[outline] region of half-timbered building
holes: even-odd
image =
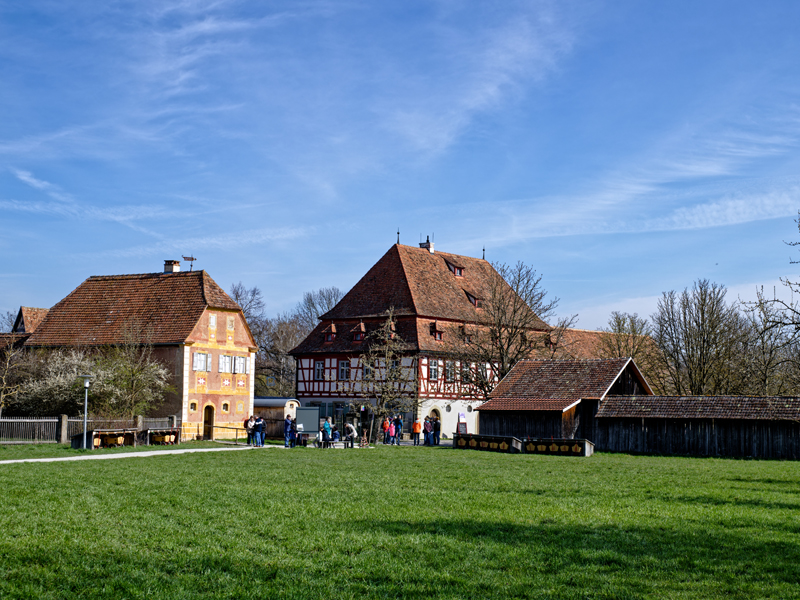
[[[463,365],[453,353],[453,344],[458,336],[469,335],[470,328],[486,326],[481,300],[490,296],[490,288],[499,276],[487,260],[436,251],[432,242],[426,242],[417,247],[396,244],[375,264],[332,310],[321,316],[319,324],[291,353],[297,361],[297,398],[305,405],[321,405],[325,414],[333,414],[337,408],[347,411],[348,405],[371,401],[363,385],[364,367],[361,358],[372,333],[384,323],[390,310],[393,314],[396,335],[407,344],[407,351],[401,360],[402,366],[413,373],[417,398],[415,417],[433,415],[441,419],[443,434],[449,435],[455,431],[458,420],[466,422],[468,430],[475,432],[478,419],[473,411],[475,391],[466,389],[462,381],[462,368],[486,369],[491,378],[491,365]],[[549,331],[548,325],[536,318],[540,332]]]

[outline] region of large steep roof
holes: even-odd
[[[441,252],[430,253],[427,249],[396,244],[375,264],[332,310],[321,316],[323,320],[365,318],[383,315],[392,307],[398,316],[411,315],[473,323],[479,323],[485,320],[482,309],[476,307],[470,300],[468,294],[479,299],[489,298],[493,278],[498,275],[489,262],[481,259]],[[451,270],[447,263],[462,270],[463,276],[456,276]],[[543,330],[549,329],[545,322],[539,321],[539,327]]]
[[[239,311],[239,307],[206,272],[202,271],[103,276],[90,277],[52,308],[27,341],[26,346],[88,346],[123,343],[125,329],[133,325],[148,327],[149,342],[155,344],[180,344],[188,338],[206,307]]]
[[[519,361],[493,390],[488,401],[480,406],[477,410],[563,410],[583,399],[602,399],[629,365],[635,366],[630,358],[615,359],[571,360],[533,359]]]

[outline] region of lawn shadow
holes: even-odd
[[[699,531],[688,525],[680,529],[662,527],[572,526],[545,519],[527,526],[512,522],[461,519],[434,521],[360,521],[352,523],[353,530],[371,536],[382,534],[396,540],[430,537],[430,544],[452,554],[452,548],[487,548],[486,561],[481,567],[485,574],[464,582],[463,594],[481,597],[536,597],[528,594],[537,587],[537,577],[545,575],[553,582],[561,582],[567,589],[579,579],[582,589],[593,591],[588,597],[632,597],[704,591],[747,598],[749,589],[792,588],[800,578],[800,544],[756,539],[750,533],[733,530]],[[486,590],[485,582],[498,580],[490,575],[491,571],[515,575],[501,578],[502,586]]]

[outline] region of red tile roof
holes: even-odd
[[[426,249],[397,244],[392,247],[342,299],[333,309],[320,318],[325,319],[359,318],[385,314],[388,309],[393,307],[397,315],[412,315],[474,323],[485,321],[482,310],[474,306],[467,297],[467,291],[478,298],[487,298],[490,294],[491,278],[497,274],[490,263],[484,260],[441,252],[431,253]],[[463,268],[463,276],[459,277],[453,274],[447,266],[448,261]],[[543,331],[550,328],[540,320],[539,325]]]
[[[338,331],[348,331],[362,319],[371,320],[367,325],[367,332],[383,319],[390,308],[394,309],[398,325],[398,335],[416,351],[447,352],[446,342],[452,342],[459,326],[465,323],[480,323],[485,321],[484,312],[469,301],[467,292],[478,298],[485,298],[490,295],[491,279],[497,274],[491,264],[484,260],[441,252],[431,253],[426,249],[396,244],[391,247],[332,310],[321,316],[321,322],[303,342],[292,350],[292,354],[363,351],[362,345],[348,336],[337,335],[337,339],[326,343],[322,334],[331,325],[347,327]],[[430,326],[435,320],[437,331],[445,332],[443,341],[436,340],[431,334]],[[448,262],[463,269],[463,276],[457,276],[447,267]],[[537,327],[544,331],[550,328],[537,318]]]
[[[151,344],[180,344],[188,338],[206,307],[221,309],[240,310],[239,306],[223,291],[204,270],[188,272],[142,274],[136,275],[92,276],[52,308],[37,329],[26,342],[26,346],[62,346],[81,345],[86,346],[122,343],[124,330],[130,323],[139,323],[152,329]]]
[[[608,396],[601,404],[596,418],[615,418],[712,419],[777,420],[800,421],[800,398],[771,397],[717,396]]]
[[[563,410],[582,399],[595,398],[602,399],[622,372],[632,361],[627,359],[561,360],[531,359],[518,362],[495,388],[490,395],[490,400],[478,407],[477,410]]]
[[[21,333],[32,333],[38,326],[46,316],[48,313],[49,309],[43,308],[26,307],[22,306],[20,309],[14,325],[14,332]]]

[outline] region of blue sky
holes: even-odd
[[[783,242],[800,239],[795,221],[800,204],[800,5],[796,1],[544,2],[199,1],[73,2],[0,2],[0,310],[53,305],[90,275],[161,271],[164,260],[191,254],[225,288],[238,281],[262,288],[271,314],[292,308],[305,291],[332,285],[347,289],[397,240],[410,245],[429,233],[440,250],[475,256],[510,263],[521,260],[539,269],[546,289],[561,298],[560,313],[579,314],[579,327],[601,328],[614,308],[649,316],[661,291],[686,287],[703,276],[728,286],[731,296],[751,297],[757,284],[770,288],[798,269],[788,261],[797,254]]]

